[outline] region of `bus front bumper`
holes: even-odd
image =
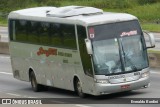
[[[141,78],[138,80],[124,83],[114,84],[109,84],[95,83],[95,86],[94,95],[102,95],[114,93],[119,92],[134,90],[138,89],[145,88],[149,87],[150,80],[149,77],[144,77],[146,78]]]

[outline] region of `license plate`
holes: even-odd
[[[130,87],[130,85],[123,85],[122,84],[121,89],[129,89]]]

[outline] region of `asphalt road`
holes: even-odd
[[[10,57],[5,55],[0,55],[0,98],[55,98],[53,99],[49,99],[49,102],[55,103],[57,103],[51,106],[54,107],[107,107],[105,106],[114,107],[116,106],[121,107],[130,107],[134,106],[139,107],[144,107],[148,106],[148,107],[152,106],[154,107],[158,106],[156,107],[160,106],[156,104],[151,105],[143,104],[102,104],[105,103],[110,102],[115,100],[115,102],[117,98],[125,98],[126,100],[129,98],[160,98],[160,83],[159,85],[160,77],[160,70],[158,69],[151,69],[151,85],[149,88],[137,90],[125,93],[119,93],[107,95],[99,97],[89,96],[87,98],[83,99],[81,99],[73,92],[60,89],[53,88],[49,88],[49,90],[48,91],[38,92],[34,92],[32,91],[30,83],[17,80],[14,78],[13,78],[11,66],[10,61]],[[87,101],[90,104],[86,104]],[[72,103],[76,103],[77,104],[72,104]],[[48,105],[46,106],[50,106],[52,105]],[[55,105],[58,104],[60,105]],[[0,107],[2,106],[1,104]],[[83,103],[84,101],[84,105]]]

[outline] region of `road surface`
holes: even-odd
[[[126,98],[126,100],[129,98],[160,98],[160,83],[159,85],[160,77],[160,70],[158,69],[151,69],[151,85],[149,88],[145,89],[136,90],[131,92],[125,93],[119,93],[107,95],[99,97],[89,96],[87,98],[83,99],[78,98],[76,94],[73,92],[60,89],[53,88],[49,88],[49,90],[48,91],[38,92],[34,92],[32,91],[30,83],[21,81],[14,79],[12,75],[12,71],[10,61],[10,56],[4,55],[0,55],[0,98],[57,98],[55,99],[50,99],[50,102],[55,103],[60,105],[52,105],[52,107],[108,107],[106,106],[113,107],[117,106],[120,107],[130,107],[134,106],[139,107],[147,107],[145,106],[151,107],[149,106],[158,107],[159,105],[160,104],[156,105],[157,104],[150,105],[144,104],[140,105],[136,104],[129,104],[131,105],[125,104],[102,104],[105,103],[110,102],[115,100],[117,98]],[[77,102],[77,104],[71,104],[74,103]],[[90,104],[85,104],[87,102]],[[96,104],[91,104],[93,103],[98,103]],[[74,99],[79,99],[77,100]],[[85,102],[84,104],[82,103]],[[67,106],[66,104],[67,102]]]

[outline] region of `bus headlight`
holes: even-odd
[[[150,74],[150,72],[148,71],[141,74],[142,79],[143,78],[148,77]]]
[[[95,79],[95,82],[98,83],[106,84],[110,82],[106,79]]]

